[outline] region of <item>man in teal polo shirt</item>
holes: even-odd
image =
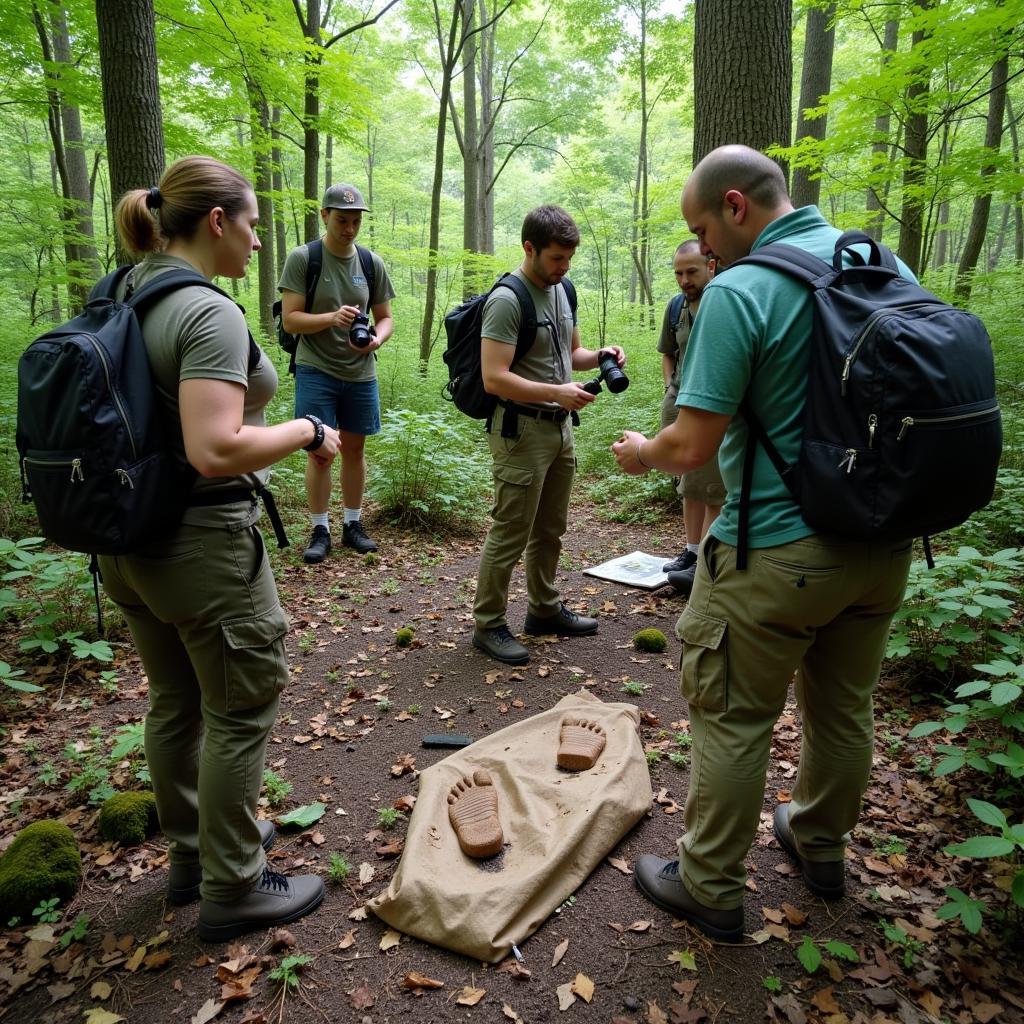
[[[803,285],[772,269],[729,265],[768,243],[783,242],[830,261],[839,232],[813,207],[793,209],[779,166],[756,151],[739,145],[715,149],[696,166],[682,194],[683,218],[724,272],[706,287],[681,378],[678,419],[650,440],[629,431],[612,448],[623,471],[638,475],[651,468],[679,474],[703,463],[717,450],[728,499],[701,547],[692,595],[676,627],[684,646],[680,683],[689,707],[693,743],[692,768],[677,861],[646,855],[635,864],[636,884],[651,901],[724,941],[739,941],[743,932],[744,860],[758,828],[774,724],[783,708],[793,673],[803,729],[800,763],[791,801],[775,808],[774,833],[782,848],[799,864],[807,888],[824,899],[844,895],[844,854],[870,774],[873,745],[872,697],[892,617],[902,602],[911,555],[910,543],[863,543],[816,533],[807,524],[762,447],[758,444],[751,491],[747,570],[736,569],[737,523],[748,431],[737,410],[745,394],[785,461],[795,463],[800,445],[812,326],[811,294]]]

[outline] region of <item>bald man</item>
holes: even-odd
[[[740,145],[714,149],[694,170],[682,194],[682,214],[705,254],[718,259],[719,273],[705,289],[682,375],[676,420],[651,439],[629,431],[612,448],[623,471],[639,475],[652,468],[678,474],[705,463],[716,451],[729,497],[699,551],[694,587],[676,630],[684,644],[680,686],[688,703],[693,741],[692,768],[677,861],[645,854],[635,865],[636,884],[650,901],[723,941],[740,941],[743,933],[744,862],[760,821],[773,730],[793,678],[802,721],[802,750],[791,800],[774,808],[774,837],[800,867],[807,888],[822,899],[838,899],[845,894],[844,855],[869,777],[873,748],[872,698],[892,617],[902,602],[911,556],[910,544],[852,542],[812,531],[760,444],[756,446],[750,507],[747,569],[736,570],[737,526],[748,429],[737,409],[745,395],[786,463],[795,463],[799,454],[812,325],[811,296],[807,287],[780,272],[751,265],[728,268],[739,259],[769,243],[783,242],[830,262],[839,232],[813,207],[793,209],[780,168],[761,153]]]

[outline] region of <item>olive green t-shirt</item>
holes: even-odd
[[[374,270],[374,289],[371,297],[357,252],[346,258],[334,256],[324,244],[322,267],[310,313],[334,312],[343,305],[356,305],[365,314],[374,306],[390,301],[395,294],[383,261],[375,253],[371,253]],[[334,327],[305,337],[300,335],[295,364],[311,366],[342,381],[368,381],[376,378],[376,361],[372,353],[361,353],[348,346],[348,329]],[[289,251],[278,285],[279,291],[293,291],[305,296],[308,247],[303,245]]]
[[[249,374],[249,331],[241,310],[232,300],[200,285],[182,288],[157,301],[146,314],[142,328],[151,370],[171,449],[183,465],[187,463],[181,425],[178,392],[180,381],[195,379],[225,380],[240,383],[245,389],[243,424],[254,426],[265,426],[264,408],[276,391],[278,379],[273,363],[261,352],[258,366]],[[204,526],[250,525],[258,516],[258,510],[248,502],[229,505],[187,508],[182,522]],[[197,270],[184,259],[156,253],[145,258],[132,272],[132,284],[136,290],[159,274],[175,269]],[[196,475],[193,491],[202,492],[253,487],[253,477],[264,483],[269,476],[269,468],[247,476],[206,478]]]
[[[534,343],[526,353],[512,368],[512,372],[528,380],[540,383],[564,384],[572,380],[572,339],[575,319],[564,288],[559,284],[542,289],[529,280],[520,268],[511,273],[526,284],[535,306],[538,327]],[[482,315],[481,336],[515,346],[523,314],[517,296],[509,287],[499,287],[494,289],[486,301]],[[557,407],[557,403],[527,403],[532,404]]]
[[[678,324],[673,324],[672,315],[672,301],[668,303],[664,313],[662,326],[657,347],[657,352],[674,357],[674,367],[670,383],[667,389],[678,395],[680,375],[686,348],[693,322],[693,315],[685,298],[681,306]]]

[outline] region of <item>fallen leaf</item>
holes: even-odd
[[[588,1003],[592,1001],[595,986],[593,980],[580,972],[572,983],[571,991]]]
[[[338,947],[340,949],[346,949],[351,947],[355,942],[356,929],[353,928],[347,932],[339,942]]]
[[[539,667],[537,673],[538,677],[542,678],[546,678],[550,675],[550,671],[551,671],[549,666],[544,665]]]
[[[661,1009],[655,1001],[649,1001],[647,1007],[647,1012],[645,1018],[647,1024],[668,1024],[668,1020],[666,1014]]]
[[[90,996],[95,999],[102,1000],[108,999],[112,992],[112,988],[110,984],[104,981],[97,981],[90,987]]]
[[[819,990],[811,997],[811,1003],[822,1012],[832,1014],[841,1012],[841,1008],[835,999],[832,985]]]
[[[288,929],[282,928],[278,928],[274,932],[270,946],[270,950],[289,949],[294,949],[297,945],[297,941],[294,935]]]
[[[117,1024],[126,1020],[126,1018],[101,1008],[94,1008],[86,1012],[84,1020],[84,1024]]]
[[[692,971],[697,971],[695,955],[691,950],[678,950],[668,954],[668,960],[678,964],[680,968]]]
[[[434,979],[415,971],[409,971],[405,976],[403,980],[404,987],[414,990],[417,989],[438,989],[444,987],[444,982],[440,980]]]
[[[171,960],[172,953],[168,950],[157,950],[144,957],[143,963],[147,970],[154,970],[162,966]]]
[[[366,885],[374,878],[375,872],[375,867],[367,862],[362,862],[359,867],[359,881],[360,885]]]
[[[402,754],[392,766],[390,770],[393,777],[400,777],[415,771],[415,757],[410,754]]]
[[[644,920],[638,920],[629,925],[626,930],[634,932],[642,933],[651,928],[653,922]]]
[[[460,990],[455,1002],[460,1005],[473,1006],[480,1002],[486,993],[485,989],[466,986]]]
[[[624,859],[609,857],[608,862],[611,866],[625,875],[632,875],[633,872]]]
[[[360,906],[352,909],[347,916],[349,920],[356,921],[363,921],[367,920],[368,912],[368,908],[365,906]]]
[[[496,968],[496,972],[510,974],[513,979],[518,980],[527,979],[531,977],[531,972],[525,967],[513,958],[509,957]]]
[[[77,986],[70,983],[55,983],[47,986],[47,991],[50,995],[52,1004],[67,998],[77,990]]]
[[[568,982],[555,988],[556,994],[559,1005],[559,1010],[563,1011],[567,1009],[576,1002],[576,997],[572,990],[573,986],[573,982]]]
[[[141,965],[146,956],[146,946],[139,946],[125,964],[125,969],[130,972],[135,972]]]
[[[561,961],[567,951],[569,944],[568,938],[566,938],[556,946],[553,953],[553,957],[551,965],[552,968],[556,967]]]
[[[201,1006],[199,1010],[191,1019],[191,1024],[206,1024],[217,1017],[224,1008],[226,1003],[210,998]]]
[[[788,921],[792,926],[797,927],[801,926],[807,921],[808,915],[807,913],[786,902],[783,901],[782,908]]]
[[[399,945],[402,937],[401,933],[393,929],[388,928],[380,941],[379,947],[381,951],[386,951]]]
[[[253,997],[252,987],[262,972],[262,967],[257,964],[227,979],[221,989],[220,998],[224,1003],[241,1001]]]
[[[505,1003],[502,1008],[503,1015],[514,1023],[512,1024],[524,1024],[523,1020],[513,1008],[509,1004]]]
[[[372,1008],[375,1002],[375,997],[370,990],[367,983],[363,983],[352,991],[349,995],[350,1003],[354,1009],[360,1010]]]

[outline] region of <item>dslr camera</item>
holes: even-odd
[[[364,348],[368,346],[372,337],[376,336],[375,329],[370,326],[369,319],[367,315],[360,313],[355,316],[349,329],[349,339],[351,344],[359,348]]]
[[[595,396],[601,392],[602,381],[613,394],[618,394],[626,390],[629,385],[629,380],[626,374],[619,368],[615,353],[611,350],[603,349],[598,352],[598,362],[599,374],[595,379],[582,385],[584,390]]]

